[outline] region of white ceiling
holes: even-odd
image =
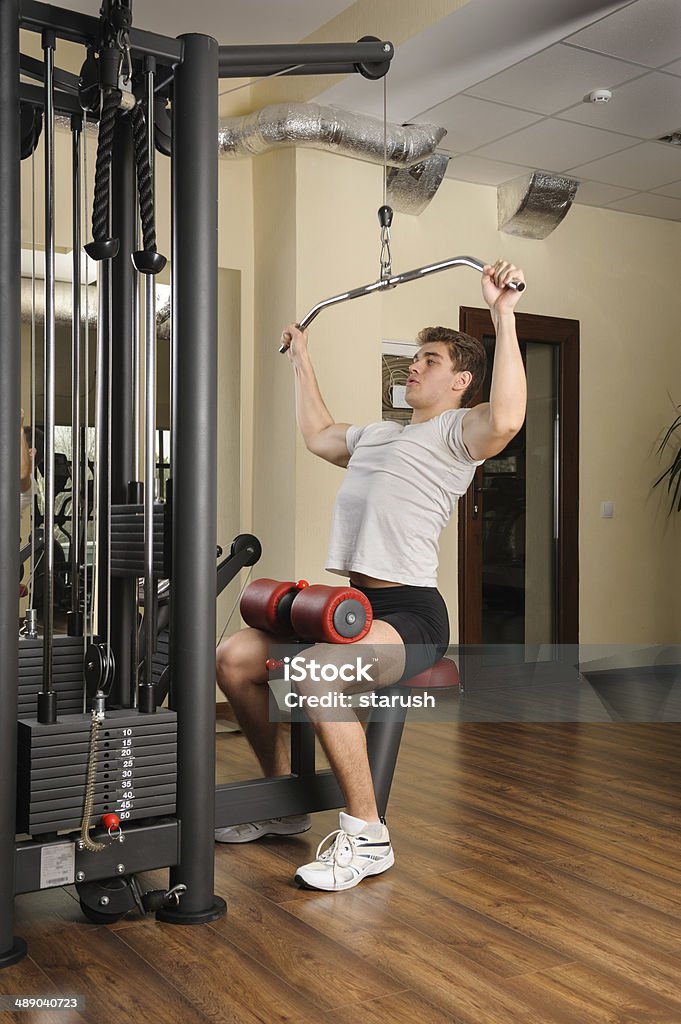
[[[449,177],[495,186],[534,168],[569,174],[581,180],[576,202],[681,221],[681,148],[657,141],[660,136],[681,128],[681,0],[473,0],[399,45],[387,82],[388,118],[397,122],[426,121],[448,128],[441,148],[450,154]],[[173,35],[188,31],[207,31],[223,43],[290,42],[305,38],[349,5],[343,0],[192,0],[134,0],[134,25]],[[369,113],[382,115],[383,86],[353,75],[318,94],[321,100]],[[607,87],[614,94],[609,104],[597,105],[583,101],[589,91]],[[100,0],[66,0],[65,6],[95,14]],[[394,0],[396,6],[414,0]]]
[[[187,32],[207,33],[223,44],[261,44],[297,42],[334,17],[349,5],[349,0],[190,0],[132,0],[133,22],[135,27],[174,37]],[[102,0],[52,0],[56,6],[98,16]]]

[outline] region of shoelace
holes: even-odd
[[[350,835],[342,829],[338,829],[327,836],[318,846],[315,859],[324,862],[333,861],[334,879],[336,866],[341,867],[348,867],[356,853],[357,847],[357,837]],[[329,849],[321,853],[322,847],[330,840],[334,840]]]

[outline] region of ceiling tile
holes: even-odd
[[[370,9],[379,7],[395,14],[395,25],[400,22],[399,12],[418,10],[424,19],[436,19],[427,27],[401,42],[387,29],[387,37],[397,44],[396,58],[389,73],[388,90],[389,118],[405,123],[425,111],[557,42],[607,13],[622,7],[627,0],[515,0],[505,4],[500,0],[449,0],[445,6],[444,1],[384,0],[379,4],[367,0],[353,4],[353,9],[362,9],[367,17],[364,31],[378,31],[376,20],[368,15]],[[367,82],[357,75],[351,75],[326,89],[320,102],[336,104],[378,116],[382,115],[382,89]],[[435,12],[450,7],[451,13],[442,17]],[[223,2],[222,6],[229,11],[229,4]],[[287,4],[278,0],[279,8]]]
[[[420,114],[416,120],[439,125],[447,129],[448,134],[441,144],[440,149],[462,153],[509,134],[538,120],[538,115],[461,95],[452,98]]]
[[[453,179],[482,184],[496,186],[530,171],[529,167],[483,159],[476,156],[461,156],[450,160],[446,174]]]
[[[655,68],[681,57],[681,4],[676,0],[637,0],[637,1],[566,38],[571,42],[595,51],[639,63],[651,68]]]
[[[667,65],[663,69],[665,73],[669,73],[681,76],[681,60],[679,60]]]
[[[681,199],[675,199],[646,193],[619,200],[608,205],[607,209],[615,209],[625,212],[672,220],[681,220]]]
[[[665,134],[681,127],[681,78],[657,72],[652,72],[634,80],[621,85],[614,90],[612,99],[608,104],[581,103],[556,116],[572,121],[627,134],[643,139],[656,139]]]
[[[523,129],[506,138],[481,148],[475,155],[521,164],[529,164],[534,167],[548,170],[561,171],[573,166],[576,162],[596,159],[631,145],[633,141],[630,137],[554,119],[548,119]]]
[[[654,193],[664,196],[668,196],[674,198],[681,199],[681,181],[676,181],[653,190]]]
[[[571,46],[557,44],[467,90],[467,95],[504,103],[545,114],[552,114],[582,100],[585,94],[596,88],[611,88],[642,73],[640,66],[620,61]]]
[[[598,206],[600,207],[633,194],[631,190],[622,188],[615,186],[592,181],[581,181],[574,202],[578,204]]]
[[[659,187],[669,182],[681,179],[681,147],[667,146],[661,143],[646,142],[622,152],[591,162],[571,168],[571,172],[576,176],[621,186],[621,187],[645,191]]]

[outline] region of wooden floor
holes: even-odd
[[[0,993],[80,995],[87,1001],[83,1012],[0,1014],[2,1022],[142,1021],[322,1024],[346,1024],[367,1019],[395,1024],[535,1024],[678,1024],[681,1019],[681,756],[678,725],[575,725],[413,724],[406,729],[388,819],[396,852],[395,868],[345,893],[327,894],[298,890],[291,881],[295,867],[311,857],[318,841],[337,824],[335,813],[316,815],[312,834],[216,850],[216,890],[229,901],[229,915],[210,926],[179,928],[133,917],[107,928],[85,924],[69,888],[19,897],[16,931],[30,943],[30,958],[0,973]],[[250,777],[250,763],[240,734],[218,734],[219,777]],[[162,884],[167,876],[159,871],[145,880]]]

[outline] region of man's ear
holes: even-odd
[[[455,374],[452,386],[452,390],[456,392],[463,392],[469,387],[472,381],[472,373],[469,371],[460,371]]]

